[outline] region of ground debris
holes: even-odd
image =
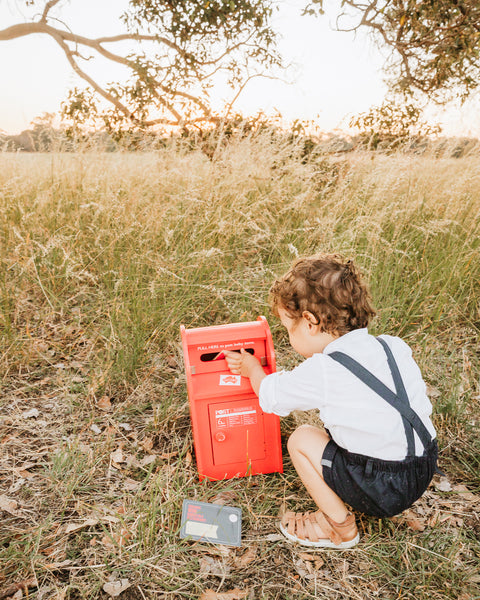
[[[16,516],[19,514],[18,507],[18,502],[4,495],[0,495],[0,511],[4,511]]]
[[[0,589],[0,600],[14,596],[17,592],[21,592],[28,596],[28,591],[30,588],[34,588],[38,586],[37,578],[34,577],[11,585],[3,589]]]
[[[236,588],[230,591],[222,592],[218,592],[211,589],[207,589],[199,598],[199,600],[241,600],[250,596],[250,590],[241,590]]]
[[[109,596],[114,597],[118,596],[132,585],[127,578],[114,581],[110,581],[104,584],[103,589]]]

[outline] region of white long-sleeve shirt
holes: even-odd
[[[264,412],[285,416],[294,410],[319,409],[321,419],[336,443],[348,451],[386,460],[403,460],[407,452],[407,442],[403,423],[400,413],[342,365],[327,355],[332,352],[341,351],[361,364],[394,392],[395,388],[386,355],[381,343],[365,329],[354,330],[338,338],[326,346],[323,353],[314,354],[291,371],[280,371],[267,376],[262,380],[259,391],[260,406]],[[426,386],[418,366],[413,358],[410,347],[398,337],[381,335],[391,349],[398,366],[409,400],[410,406],[418,415],[434,439],[435,430],[430,419],[432,406],[426,394]],[[423,455],[423,446],[415,432],[415,450],[417,455]]]

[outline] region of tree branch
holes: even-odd
[[[90,38],[82,36],[63,30],[58,29],[47,24],[43,18],[39,21],[17,24],[0,31],[0,41],[5,41],[37,33],[44,33],[52,36],[59,35],[65,40],[95,48],[102,43],[110,43],[124,41],[153,41],[161,43],[173,49],[184,57],[186,53],[178,45],[164,37],[139,34],[121,34],[116,36],[95,38]],[[50,0],[51,7],[61,0]]]
[[[7,40],[35,33],[44,33],[55,39],[64,52],[70,64],[77,75],[87,82],[102,96],[111,103],[128,118],[137,121],[137,120],[127,107],[111,94],[105,90],[84,71],[80,67],[73,57],[79,53],[71,50],[65,42],[68,41],[94,49],[105,58],[129,68],[139,75],[138,65],[133,61],[103,48],[102,43],[130,40],[134,41],[145,40],[166,43],[169,47],[177,49],[176,45],[165,38],[135,34],[122,34],[117,36],[92,39],[50,26],[45,22],[40,22],[20,24],[10,27],[0,32],[0,40]],[[205,119],[209,118],[211,114],[207,106],[198,98],[186,92],[170,90],[156,81],[154,87],[188,99],[197,105],[205,113]],[[156,92],[154,94],[158,101],[173,114],[179,123],[182,119],[181,115]],[[154,122],[173,124],[170,120],[159,119]],[[61,0],[50,0],[51,7]]]
[[[72,51],[60,36],[51,34],[63,50],[72,68],[77,75],[88,83],[103,97],[109,102],[111,103],[122,113],[129,119],[134,122],[138,123],[138,119],[132,114],[130,110],[111,94],[102,88],[101,86],[79,67],[78,63],[74,60]]]
[[[62,0],[49,0],[46,4],[44,8],[44,10],[40,19],[40,22],[46,22],[48,14],[51,9],[52,8]]]
[[[233,19],[232,30],[227,30],[220,39],[220,48],[206,36],[201,18],[197,28],[187,29],[177,38],[177,28],[163,21],[164,13],[159,11],[160,21],[165,27],[157,30],[165,35],[151,35],[148,27],[142,31],[141,26],[116,35],[95,38],[76,34],[64,23],[57,23],[50,11],[63,0],[42,0],[43,10],[32,22],[20,23],[0,30],[0,42],[35,34],[49,35],[61,48],[74,72],[93,89],[96,94],[108,102],[119,115],[118,124],[127,119],[135,125],[165,124],[174,125],[203,121],[215,121],[209,106],[206,88],[202,86],[198,97],[189,89],[194,81],[203,86],[208,74],[208,67],[216,73],[215,65],[222,69],[222,61],[228,62],[227,68],[235,69],[225,57],[246,47],[248,56],[262,63],[273,56],[266,53],[272,40],[269,27],[263,29],[256,13],[257,8],[254,0],[248,0],[254,8],[252,15],[245,16],[242,12]],[[134,83],[120,84],[116,88],[103,85],[83,69],[82,60],[88,60],[87,55],[98,56],[126,67]],[[115,48],[112,52],[108,44],[133,42],[139,45],[143,42],[156,44],[154,59],[149,59],[146,53],[148,48],[127,50]],[[265,40],[264,46],[252,43],[256,35]],[[258,14],[263,18],[268,12],[261,7]],[[250,21],[254,24],[252,30],[243,26]],[[191,50],[190,43],[197,45],[197,51]],[[189,112],[191,119],[185,119]],[[168,14],[169,8],[162,9]],[[145,18],[137,21],[142,24]],[[226,10],[227,17],[232,15]]]

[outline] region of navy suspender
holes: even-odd
[[[410,408],[408,396],[396,362],[390,348],[386,342],[380,338],[376,338],[382,345],[386,353],[389,366],[394,382],[395,390],[399,401],[407,407]],[[402,418],[406,435],[408,451],[407,452],[407,456],[415,456],[415,447],[413,427],[406,417],[402,413]]]
[[[374,375],[355,360],[346,354],[337,351],[327,354],[332,358],[341,364],[368,386],[401,414],[405,430],[407,441],[407,457],[415,456],[414,435],[412,430],[415,430],[425,449],[431,443],[432,437],[423,423],[416,413],[411,409],[406,391],[395,360],[390,348],[384,340],[376,338],[382,345],[386,353],[389,366],[394,382],[396,394],[385,385]]]

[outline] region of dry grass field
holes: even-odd
[[[480,358],[478,338],[480,329],[480,156],[451,159],[409,155],[352,154],[343,156],[302,155],[295,144],[264,135],[219,146],[212,157],[176,144],[150,153],[0,154],[0,377],[0,598],[69,599],[118,597],[124,600],[161,599],[235,600],[240,599],[419,600],[480,599]],[[275,528],[280,505],[306,510],[311,508],[285,452],[285,473],[211,483],[197,481],[179,333],[180,324],[193,327],[254,319],[265,313],[274,336],[278,365],[289,368],[298,362],[279,323],[268,313],[267,292],[273,278],[284,271],[296,256],[321,250],[337,251],[355,259],[370,282],[378,315],[372,331],[401,335],[411,346],[428,384],[441,451],[440,464],[447,477],[437,477],[423,498],[410,510],[391,521],[359,516],[362,542],[350,552],[309,551],[287,544]],[[178,536],[182,499],[227,502],[243,511],[243,545],[239,549],[180,540]],[[282,442],[300,422],[317,422],[317,414],[295,413],[282,420]]]

